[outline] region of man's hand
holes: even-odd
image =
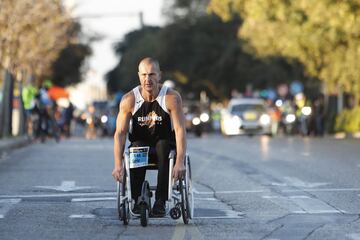
[[[174,181],[179,180],[181,179],[181,178],[185,176],[186,169],[182,161],[180,164],[176,163],[173,169],[173,178],[176,180]]]
[[[123,171],[124,171],[123,167],[115,167],[112,172],[112,175],[116,181],[122,182],[123,178]]]

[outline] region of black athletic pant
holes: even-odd
[[[169,168],[169,157],[170,150],[174,148],[174,144],[173,144],[168,140],[160,140],[155,143],[157,144],[150,145],[144,142],[139,141],[131,143],[130,147],[150,146],[149,157],[149,163],[156,163],[158,167],[157,186],[155,197],[156,200],[160,199],[166,201],[168,197],[168,190]],[[130,176],[132,197],[136,202],[141,194],[142,183],[144,182],[145,178],[146,171],[146,167],[141,167],[137,168],[130,169]]]

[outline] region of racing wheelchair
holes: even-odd
[[[140,200],[138,203],[139,207],[139,214],[137,214],[132,211],[134,204],[131,193],[130,172],[131,165],[133,165],[134,161],[131,157],[131,153],[132,149],[138,149],[135,147],[130,149],[130,153],[127,151],[124,155],[125,170],[123,176],[122,182],[117,181],[117,208],[119,219],[124,223],[122,224],[127,225],[132,217],[140,218],[140,222],[143,227],[147,227],[149,219],[155,216],[152,216],[151,200],[156,190],[156,186],[150,186],[149,182],[145,179],[142,185]],[[179,219],[182,215],[183,224],[188,224],[189,220],[193,218],[194,206],[193,194],[191,176],[190,156],[186,154],[184,161],[186,171],[184,176],[181,180],[174,181],[172,177],[172,172],[175,161],[176,152],[172,150],[169,155],[169,163],[168,198],[166,202],[166,213],[164,218],[169,215],[173,219]],[[146,170],[157,170],[157,165],[150,163],[146,165]]]

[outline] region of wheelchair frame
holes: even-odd
[[[166,216],[170,214],[171,219],[178,219],[182,216],[184,224],[188,224],[189,220],[193,218],[194,210],[194,200],[192,187],[190,158],[188,154],[186,154],[184,161],[186,171],[183,179],[174,181],[172,177],[172,173],[175,160],[175,152],[173,149],[169,155],[169,164],[168,197],[166,204]],[[153,195],[153,191],[156,191],[156,186],[150,186],[147,180],[143,181],[139,205],[140,214],[133,213],[132,210],[134,204],[131,193],[130,172],[129,154],[127,151],[124,155],[124,160],[125,170],[122,182],[117,181],[117,207],[119,219],[123,222],[124,225],[127,225],[132,217],[139,217],[142,226],[147,226],[149,218],[151,217],[151,199]],[[149,164],[146,170],[157,170],[156,164]]]

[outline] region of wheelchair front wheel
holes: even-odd
[[[147,206],[145,204],[141,204],[139,207],[140,213],[140,221],[142,226],[145,227],[148,225],[149,214],[149,210]]]
[[[142,187],[141,195],[138,200],[139,204],[140,218],[140,222],[143,227],[145,227],[148,225],[149,215],[151,203],[151,194],[150,187],[148,181],[144,181]]]

